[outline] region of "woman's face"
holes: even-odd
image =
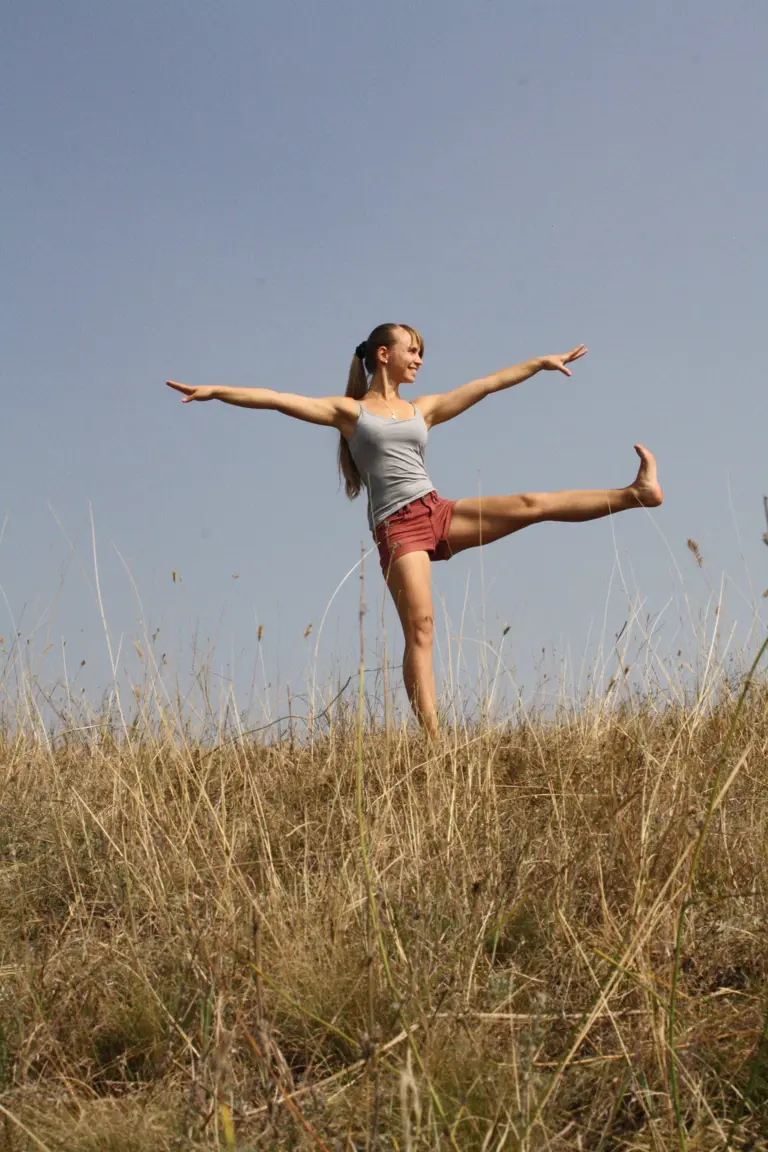
[[[409,384],[415,382],[416,374],[422,362],[419,346],[415,339],[407,330],[399,328],[395,335],[395,343],[389,347],[379,349],[379,362],[386,364],[388,377],[395,384]]]

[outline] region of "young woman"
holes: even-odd
[[[567,353],[536,358],[468,383],[448,392],[407,401],[398,394],[401,386],[413,384],[423,360],[424,343],[416,330],[406,325],[380,324],[355,350],[345,396],[314,398],[257,388],[195,387],[168,380],[168,385],[184,394],[184,402],[218,400],[243,407],[274,410],[313,423],[337,428],[340,434],[338,462],[348,497],[353,500],[365,487],[368,506],[368,521],[378,547],[384,577],[395,602],[404,633],[403,675],[413,709],[430,736],[437,733],[436,701],[432,659],[433,625],[430,561],[444,560],[468,548],[485,545],[527,526],[544,521],[581,522],[633,508],[660,506],[662,499],[654,457],[640,445],[634,445],[641,462],[636,479],[626,488],[540,493],[447,500],[438,496],[425,470],[423,458],[429,429],[456,417],[483,398],[513,386],[546,369],[572,375],[568,366],[588,351],[582,344]]]

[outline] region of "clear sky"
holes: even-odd
[[[0,84],[2,95],[1,265],[0,628],[7,653],[14,623],[43,681],[61,676],[64,639],[70,675],[95,695],[111,676],[94,584],[89,504],[93,512],[104,610],[121,669],[142,677],[134,642],[146,627],[183,677],[197,650],[208,651],[217,676],[302,691],[325,606],[367,539],[364,503],[348,504],[335,475],[336,434],[273,414],[182,403],[163,380],[262,386],[321,395],[342,393],[353,348],[379,321],[403,321],[422,329],[427,347],[417,391],[441,391],[529,356],[589,344],[570,381],[548,373],[487,401],[431,434],[427,464],[443,496],[626,484],[635,474],[634,440],[659,456],[666,506],[581,526],[545,525],[433,568],[442,659],[460,631],[470,681],[485,639],[496,645],[506,625],[504,659],[528,685],[542,649],[580,662],[605,627],[609,648],[628,611],[619,573],[670,651],[726,573],[726,612],[747,628],[768,582],[761,497],[768,489],[765,365],[768,10],[763,2],[464,0],[133,1],[128,4],[41,1],[1,5]],[[318,651],[318,679],[344,678],[356,668],[358,580],[352,576],[330,607]],[[372,555],[366,564],[368,664],[378,663],[383,585]],[[706,564],[700,571],[685,545],[696,539]],[[400,651],[393,615],[386,626]]]

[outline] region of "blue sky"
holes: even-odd
[[[62,675],[62,643],[87,692],[96,694],[111,678],[94,581],[89,506],[93,511],[103,606],[120,668],[136,679],[142,670],[132,642],[147,628],[183,678],[202,649],[224,682],[302,691],[321,618],[336,586],[368,544],[363,503],[350,506],[337,487],[334,433],[281,417],[213,405],[182,406],[163,380],[261,386],[320,395],[343,393],[351,351],[376,323],[400,319],[421,328],[428,348],[417,391],[440,391],[529,356],[589,344],[572,378],[540,376],[432,432],[429,473],[443,496],[625,484],[635,475],[634,440],[657,452],[666,496],[664,508],[582,526],[545,525],[433,569],[441,645],[462,632],[469,679],[486,639],[495,644],[507,624],[505,657],[530,684],[542,649],[580,661],[604,627],[610,640],[628,615],[618,570],[647,615],[667,614],[658,643],[676,645],[677,618],[702,611],[725,572],[726,611],[746,629],[768,583],[761,498],[768,489],[763,355],[768,12],[762,3],[509,3],[498,0],[249,3],[145,2],[117,5],[42,2],[4,5],[0,20],[0,80],[3,109],[0,506],[0,636],[17,628],[43,681]],[[322,682],[355,669],[359,582],[352,576],[330,606],[317,657]],[[368,663],[378,660],[383,586],[371,556],[366,566]],[[685,545],[696,538],[706,563],[699,571]],[[384,618],[396,654],[401,644],[390,612]]]

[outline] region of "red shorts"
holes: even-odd
[[[434,490],[420,497],[394,512],[377,526],[373,536],[378,546],[382,570],[386,576],[392,561],[410,552],[426,551],[431,561],[450,559],[452,553],[447,540],[454,508],[456,502],[441,498]]]

